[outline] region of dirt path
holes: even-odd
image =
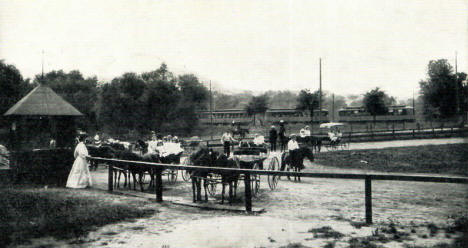
[[[364,222],[364,182],[360,180],[314,179],[304,179],[299,183],[281,179],[276,191],[269,190],[266,177],[262,177],[260,195],[253,200],[254,207],[266,208],[266,212],[256,216],[220,211],[208,211],[195,208],[165,204],[154,204],[160,212],[152,217],[132,222],[106,226],[91,234],[87,246],[126,247],[130,246],[135,247],[278,247],[297,242],[310,247],[320,247],[332,242],[337,247],[346,247],[351,238],[367,237],[393,221],[401,230],[411,234],[411,239],[403,242],[390,241],[381,244],[390,247],[403,247],[403,244],[420,245],[427,245],[451,241],[443,233],[430,237],[426,226],[431,223],[437,226],[445,226],[458,216],[468,216],[466,208],[468,204],[468,185],[408,182],[379,181],[373,182],[373,210],[374,226],[357,228],[351,224]],[[175,185],[166,186],[165,196],[180,196],[190,198],[191,190],[190,185],[179,180]],[[307,231],[312,228],[328,226],[345,236],[339,239],[323,238]],[[337,171],[336,169],[308,163],[306,171],[314,172]],[[106,172],[102,170],[94,175],[101,182],[100,186],[105,186]],[[243,195],[243,187],[239,187],[239,195]],[[236,205],[243,206],[242,198]],[[343,174],[348,170],[339,169]],[[152,194],[148,194],[148,198],[154,198]]]
[[[381,240],[372,242],[385,247],[404,247],[408,245],[428,246],[443,242],[447,243],[453,241],[457,234],[448,234],[441,229],[451,223],[455,218],[468,215],[468,185],[435,183],[376,181],[372,183],[374,225],[368,227],[359,225],[365,220],[364,197],[364,182],[360,180],[318,179],[304,178],[301,183],[281,179],[276,190],[270,191],[266,177],[262,176],[259,196],[253,199],[254,207],[265,208],[266,212],[257,215],[213,210],[204,210],[191,207],[176,205],[167,202],[160,204],[153,202],[155,196],[151,193],[138,193],[139,197],[151,199],[149,205],[159,211],[151,217],[137,220],[104,226],[89,234],[81,244],[71,244],[72,247],[214,247],[279,247],[291,244],[300,244],[310,247],[322,247],[326,245],[337,247],[348,247],[351,242],[372,238]],[[434,140],[398,141],[352,144],[352,148],[360,149],[443,143],[461,143],[467,141],[462,139],[438,139]],[[179,180],[171,186],[165,182],[164,194],[167,200],[173,197],[191,199],[191,187],[189,183],[183,182],[179,174]],[[372,173],[371,171],[349,170],[327,167],[306,161],[307,172]],[[95,190],[107,190],[107,177],[106,170],[102,168],[92,174],[95,181]],[[238,201],[233,204],[242,207],[244,189],[242,185],[238,190]],[[307,232],[321,227],[331,227],[331,231]],[[428,225],[437,226],[440,231],[432,234]],[[388,232],[393,222],[398,230],[396,233]],[[123,194],[136,195],[130,190],[117,190]],[[56,246],[66,246],[70,244],[61,242]],[[219,196],[211,201],[219,201]],[[114,195],[109,194],[110,201]]]
[[[468,143],[468,138],[444,138],[440,139],[424,139],[402,140],[384,141],[374,142],[350,143],[349,150],[372,149],[376,149],[394,147],[416,146],[427,145],[455,144],[462,143]]]

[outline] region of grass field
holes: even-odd
[[[153,214],[154,210],[145,208],[146,202],[132,199],[128,202],[125,198],[114,195],[109,199],[110,194],[106,192],[83,190],[74,190],[62,188],[14,187],[0,190],[0,231],[0,244],[6,245],[27,244],[30,239],[50,236],[57,239],[75,239],[98,227],[106,224],[118,222],[124,220],[147,216]]]
[[[370,170],[388,172],[428,173],[452,174],[457,175],[468,176],[468,144],[450,144],[448,145],[433,145],[410,147],[348,151],[340,151],[321,153],[316,156],[316,162],[323,165],[327,165],[342,168],[348,168]]]

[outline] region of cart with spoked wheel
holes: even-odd
[[[321,131],[326,132],[327,136],[322,140],[323,142],[324,147],[329,151],[344,150],[348,150],[349,148],[349,142],[345,139],[342,136],[342,134],[340,130],[345,124],[341,123],[337,123],[331,122],[330,123],[326,123],[320,124],[320,127]]]

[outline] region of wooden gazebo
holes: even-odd
[[[4,115],[11,120],[10,140],[9,145],[11,150],[25,150],[49,148],[50,140],[54,138],[57,147],[69,147],[73,146],[74,138],[76,134],[75,119],[77,117],[83,116],[83,114],[48,87],[43,85],[39,85],[8,110]]]
[[[44,85],[39,85],[7,111],[4,116],[11,122],[8,148],[11,152],[10,157],[10,165],[15,176],[14,181],[18,182],[25,181],[64,186],[66,181],[67,176],[73,163],[73,150],[76,134],[75,119],[83,115],[74,107],[54,92],[51,88]],[[54,146],[51,146],[51,140],[54,140]]]

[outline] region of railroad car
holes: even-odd
[[[394,106],[389,106],[389,110],[387,114],[383,115],[377,115],[375,121],[378,122],[415,122],[415,115],[414,108],[403,105],[396,105]],[[366,111],[364,107],[346,107],[338,111],[339,118],[338,122],[373,122],[374,120],[372,115]]]
[[[253,116],[247,114],[246,110],[240,109],[223,109],[225,110],[207,111],[201,111],[197,113],[200,123],[205,124],[209,124],[213,121],[213,125],[230,125],[233,121],[242,125],[247,125],[253,121]],[[310,122],[310,116],[309,111],[304,111],[293,109],[268,109],[264,115],[258,115],[255,117],[263,122],[270,123],[278,123],[282,120],[288,123],[306,123]],[[328,122],[329,120],[328,110],[324,110],[320,111],[316,110],[314,113],[313,122]],[[212,112],[212,120],[210,116]]]

